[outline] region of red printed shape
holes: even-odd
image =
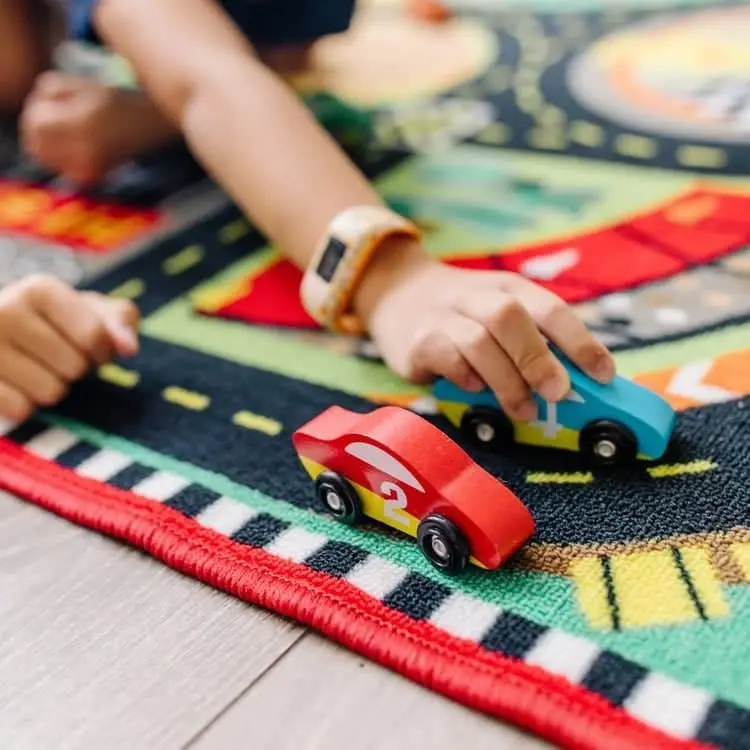
[[[484,256],[460,257],[452,258],[446,262],[451,265],[462,268],[473,270],[490,270],[497,269],[497,264],[496,260],[497,256],[493,255],[482,255]]]
[[[629,222],[625,229],[632,229],[641,237],[683,258],[690,264],[711,262],[739,248],[750,240],[750,199],[737,195],[722,194],[707,190],[693,192],[656,211]]]
[[[629,288],[676,273],[683,269],[682,263],[647,245],[622,236],[610,228],[602,231],[570,239],[561,243],[554,243],[500,256],[499,261],[502,268],[519,273],[571,301],[571,295],[583,299],[582,290],[588,289],[590,297],[616,290]]]
[[[237,298],[210,314],[220,317],[235,319],[257,324],[303,328],[319,328],[318,324],[306,311],[301,302],[299,292],[302,276],[298,268],[288,261],[281,259],[256,276],[248,280],[249,288],[246,294]]]

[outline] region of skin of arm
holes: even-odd
[[[181,131],[194,154],[270,240],[300,267],[306,267],[331,218],[353,204],[381,204],[380,198],[289,87],[261,63],[247,41],[213,0],[100,0],[95,19],[100,34],[113,49],[131,62],[143,87]]]
[[[245,37],[214,0],[99,0],[93,21],[102,40],[131,64],[146,94],[183,135],[196,158],[275,246],[300,268],[306,268],[334,215],[354,205],[382,204],[381,198],[291,89],[263,64]],[[511,416],[530,421],[537,412],[530,387],[552,402],[564,398],[571,386],[567,373],[545,344],[544,333],[594,378],[607,383],[615,373],[611,356],[560,298],[516,274],[456,269],[432,259],[417,242],[394,239],[381,246],[360,284],[354,303],[390,368],[412,382],[426,382],[439,374],[472,391],[489,384]]]

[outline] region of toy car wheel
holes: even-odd
[[[463,533],[450,521],[441,515],[434,514],[426,517],[420,522],[417,531],[417,540],[423,554],[431,564],[443,572],[450,574],[457,574],[463,571],[467,564],[469,556],[469,546]]]
[[[513,426],[509,419],[499,410],[490,408],[472,407],[466,411],[461,422],[461,428],[475,443],[492,448],[496,448],[508,445],[513,442],[514,433]]]
[[[600,420],[587,425],[581,430],[579,440],[579,449],[591,460],[602,465],[611,466],[629,464],[636,459],[638,448],[637,440],[631,431],[621,423],[605,420]]]
[[[352,525],[358,522],[362,515],[361,502],[355,490],[347,480],[335,473],[326,471],[320,474],[315,481],[315,488],[318,501],[327,512],[341,522]]]

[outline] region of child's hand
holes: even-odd
[[[85,78],[69,76],[55,71],[50,71],[39,76],[32,91],[26,101],[20,120],[20,129],[24,150],[43,167],[66,178],[85,185],[100,181],[111,166],[112,132],[118,123],[112,116],[115,91]]]
[[[384,248],[366,275],[355,303],[389,367],[412,382],[423,383],[442,375],[464,389],[478,391],[487,383],[509,415],[524,422],[535,418],[537,408],[531,397],[531,388],[549,401],[559,401],[571,390],[567,372],[546,345],[545,335],[587,373],[602,383],[614,377],[614,363],[610,354],[560,298],[521,276],[506,272],[472,271],[440,264],[409,242],[396,242]]]
[[[101,181],[110,170],[138,155],[166,145],[178,137],[174,127],[145,96],[139,93],[109,87],[90,79],[50,71],[38,77],[34,88],[26,102],[19,122],[24,150],[43,167],[77,183],[88,185]]]
[[[15,421],[26,419],[40,406],[50,406],[57,403],[67,394],[70,384],[79,379],[93,366],[103,364],[115,356],[132,356],[137,353],[139,312],[131,302],[107,297],[93,292],[80,292],[51,277],[34,276],[0,290],[0,416]]]

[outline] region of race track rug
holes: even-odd
[[[750,7],[733,2],[631,3],[476,0],[447,22],[430,26],[408,18],[394,2],[377,2],[362,10],[349,39],[331,39],[318,50],[321,74],[297,82],[308,94],[320,86],[372,118],[372,141],[351,147],[388,201],[423,225],[430,251],[459,266],[518,271],[562,295],[615,352],[619,371],[662,394],[679,412],[674,440],[663,460],[626,471],[593,470],[574,454],[518,448],[502,456],[469,448],[478,462],[506,481],[534,513],[538,533],[508,568],[492,573],[475,569],[448,579],[427,564],[413,540],[371,526],[345,527],[318,511],[289,437],[296,428],[333,403],[364,412],[383,402],[419,409],[463,445],[463,438],[431,410],[425,392],[390,374],[369,342],[335,338],[317,330],[296,302],[297,275],[224,198],[188,222],[175,201],[116,210],[120,235],[66,226],[64,205],[33,216],[43,198],[19,202],[28,209],[19,232],[5,226],[6,237],[39,238],[41,225],[58,231],[47,253],[64,252],[66,231],[76,231],[75,257],[108,254],[113,237],[151,245],[89,281],[95,289],[136,300],[144,315],[142,352],[134,359],[109,364],[75,387],[62,406],[6,428],[0,443],[0,485],[81,525],[127,541],[186,574],[311,626],[348,647],[474,709],[517,723],[560,746],[600,750],[711,747],[736,750],[750,746],[750,270],[750,185],[746,144],[750,129]],[[18,213],[0,210],[0,219],[21,222]]]

